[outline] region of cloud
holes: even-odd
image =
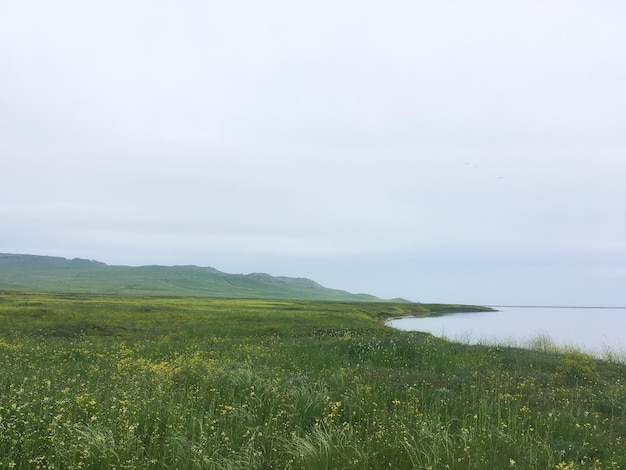
[[[49,3],[7,1],[0,4],[0,153],[3,171],[0,205],[3,228],[0,240],[3,250],[81,256],[122,263],[223,264],[216,267],[309,276],[329,285],[382,295],[412,297],[412,291],[441,300],[518,298],[527,303],[560,300],[577,285],[581,300],[620,299],[609,287],[598,287],[585,272],[620,277],[626,230],[623,187],[626,111],[624,6],[616,2],[594,6],[566,3],[439,2],[435,4],[395,1],[383,6],[377,2],[186,2],[177,6],[166,2]]]

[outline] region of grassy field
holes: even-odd
[[[473,346],[446,342],[427,334],[396,331],[380,323],[385,316],[446,311],[451,307],[410,304],[172,298],[152,298],[0,293],[0,468],[31,469],[43,468],[274,469],[626,469],[626,366],[577,353],[558,354],[496,346]]]
[[[344,291],[324,287],[309,279],[274,276],[262,273],[242,274],[228,274],[209,267],[187,266],[112,266],[92,260],[0,253],[0,291],[92,294],[127,296],[148,296],[287,299],[331,300],[340,301],[373,301],[382,300],[367,294],[354,294]]]

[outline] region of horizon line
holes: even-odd
[[[565,309],[569,308],[584,309],[626,309],[626,306],[577,306],[555,305],[484,305],[485,307],[496,308],[494,307],[517,308],[554,308]]]

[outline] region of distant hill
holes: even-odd
[[[93,260],[77,259],[19,254],[0,254],[0,291],[20,291],[62,293],[89,293],[94,294],[162,296],[191,296],[237,298],[368,301],[381,301],[377,297],[366,294],[354,294],[341,290],[327,288],[309,279],[272,276],[264,273],[240,274],[227,274],[210,267],[186,266],[143,266],[137,267],[110,265]]]

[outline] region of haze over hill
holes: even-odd
[[[234,274],[225,273],[211,267],[185,266],[112,266],[98,261],[22,254],[0,254],[0,291],[32,291],[56,293],[86,293],[132,295],[193,296],[243,298],[367,301],[380,301],[377,297],[366,294],[354,294],[341,290],[327,288],[310,279],[275,276],[266,273]]]

